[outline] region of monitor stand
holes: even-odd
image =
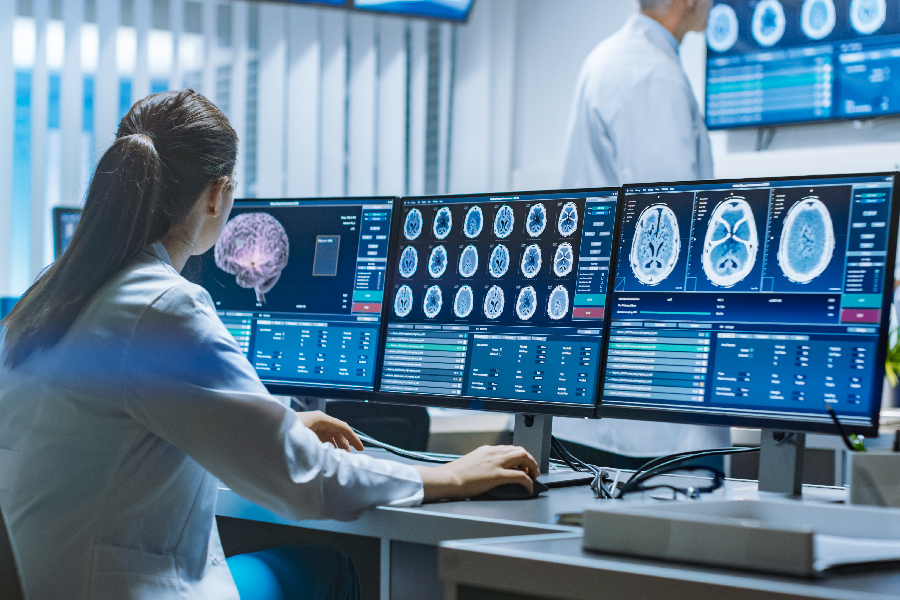
[[[800,498],[802,491],[802,484],[805,444],[805,433],[766,430],[762,430],[759,467],[759,491]]]
[[[516,414],[513,436],[513,444],[524,447],[532,456],[538,464],[541,474],[537,479],[549,487],[561,487],[577,485],[588,485],[593,479],[593,474],[567,470],[550,472],[550,451],[552,428],[552,416],[546,415],[532,415]]]

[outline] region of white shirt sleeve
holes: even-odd
[[[157,299],[140,320],[127,350],[125,380],[126,411],[151,431],[183,451],[240,495],[289,519],[331,518],[350,521],[374,505],[408,506],[419,504],[423,498],[423,485],[419,474],[410,466],[338,450],[320,440],[296,418],[296,414],[278,403],[270,395],[216,314],[207,292],[187,283],[174,287]]]

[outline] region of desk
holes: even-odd
[[[565,512],[579,512],[599,502],[587,486],[554,489],[537,499],[518,501],[469,501],[436,503],[410,508],[377,507],[355,522],[321,521],[293,521],[285,519],[242,498],[229,489],[221,489],[218,496],[217,515],[234,519],[293,527],[377,540],[379,551],[379,580],[377,597],[381,600],[427,600],[441,597],[440,584],[437,577],[437,547],[441,542],[481,538],[495,538],[559,533],[580,534],[580,528],[556,525],[556,515]],[[724,489],[709,497],[731,496],[749,498],[758,497],[756,482],[728,480]],[[806,487],[803,494],[810,501],[839,501],[845,499],[846,491],[834,488]],[[378,458],[405,461],[379,450],[366,450]]]
[[[644,600],[658,598],[673,600],[727,599],[732,600],[798,600],[805,599],[888,600],[900,597],[900,568],[832,575],[822,579],[810,580],[703,567],[593,553],[582,550],[581,533],[561,533],[514,539],[474,540],[442,543],[439,552],[439,574],[445,585],[445,600],[594,600],[607,597],[619,600]]]

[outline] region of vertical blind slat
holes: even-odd
[[[427,23],[413,20],[410,24],[410,47],[411,63],[409,81],[409,140],[408,175],[409,183],[407,195],[423,195],[425,190],[426,119],[427,107],[427,76],[428,60],[427,37]]]
[[[180,60],[181,52],[180,47],[181,41],[181,37],[184,27],[184,0],[169,0],[169,22],[172,39],[172,61],[169,79],[169,90],[180,90],[183,86],[181,62]]]
[[[232,10],[233,56],[231,80],[229,114],[227,115],[239,139],[239,147],[237,163],[235,170],[237,177],[237,186],[235,190],[235,197],[245,197],[245,188],[243,163],[246,150],[246,117],[247,111],[246,104],[248,49],[248,29],[247,6],[246,2],[234,2]]]
[[[379,36],[379,56],[377,134],[377,184],[376,195],[404,195],[406,159],[406,101],[407,79],[406,22],[395,18],[383,18],[378,20]]]
[[[149,31],[152,18],[152,0],[134,0],[133,10],[134,26],[137,44],[137,49],[135,67],[133,78],[131,104],[147,96],[150,92],[149,51]]]
[[[44,240],[46,217],[46,173],[47,159],[46,155],[48,122],[49,78],[47,63],[47,23],[49,15],[49,0],[33,0],[33,13],[36,45],[32,72],[31,93],[31,206],[29,281],[33,280],[45,263],[44,250]]]
[[[15,111],[14,102],[15,78],[13,64],[13,29],[16,11],[16,0],[0,0],[0,90],[5,90],[0,95],[0,183],[0,238],[0,296],[12,295],[11,269],[12,253],[11,242],[12,210],[13,144]]]
[[[448,185],[448,159],[451,100],[450,94],[451,90],[451,77],[452,59],[451,55],[452,41],[452,26],[446,22],[440,25],[440,75],[439,98],[438,181],[438,193],[447,193]]]
[[[84,0],[67,0],[63,5],[63,18],[65,26],[65,53],[61,85],[60,108],[62,143],[61,187],[62,193],[60,199],[63,205],[80,205],[81,197],[81,176],[82,166],[81,148],[84,108],[84,90],[81,57],[81,31],[84,18]]]
[[[322,50],[321,117],[321,194],[325,196],[343,196],[346,192],[344,181],[345,153],[345,110],[347,59],[346,30],[346,15],[340,11],[320,9]]]
[[[217,49],[216,26],[217,22],[216,7],[216,0],[203,0],[202,9],[203,60],[201,87],[200,92],[215,103],[215,89],[217,58]]]
[[[258,197],[263,198],[280,197],[284,192],[284,130],[283,119],[284,115],[286,60],[286,10],[283,4],[265,3],[260,5],[260,67],[258,125],[258,188]]]
[[[312,197],[319,194],[319,164],[318,160],[321,63],[321,44],[319,34],[319,20],[317,10],[305,7],[298,7],[290,9],[289,26],[289,46],[288,99],[286,103],[287,144],[287,197]]]
[[[349,99],[350,103],[348,120],[349,134],[348,160],[349,171],[348,194],[352,196],[365,196],[374,194],[375,156],[376,79],[375,18],[367,14],[350,14],[350,78]]]
[[[113,141],[118,122],[119,90],[116,58],[117,30],[120,18],[119,2],[99,2],[96,11],[99,41],[99,53],[94,86],[94,139],[95,153],[94,162],[98,161],[102,154]]]

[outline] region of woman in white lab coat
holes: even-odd
[[[408,506],[436,498],[463,498],[511,481],[530,487],[538,467],[524,450],[512,447],[482,448],[452,464],[434,468],[414,467],[338,450],[361,445],[346,424],[319,413],[295,414],[272,399],[219,319],[207,292],[178,275],[189,256],[203,253],[216,243],[231,210],[237,138],[224,115],[201,95],[189,90],[153,95],[137,103],[121,121],[116,140],[99,161],[87,196],[81,222],[66,253],[37,280],[4,321],[0,346],[0,498],[27,599],[238,599],[238,592],[224,557],[214,521],[218,480],[243,496],[289,519],[329,518],[350,520],[374,505]]]

